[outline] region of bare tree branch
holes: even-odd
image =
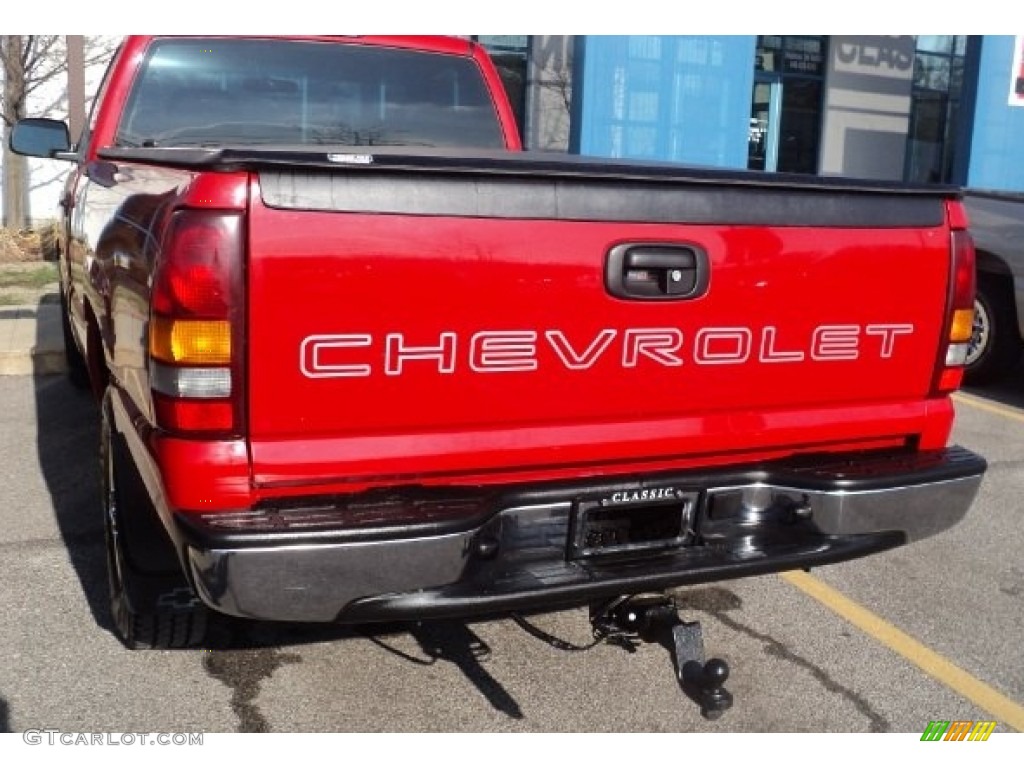
[[[44,115],[56,113],[62,113],[66,111],[67,95],[66,93],[62,92],[39,110],[39,113]]]
[[[35,36],[26,36],[23,42],[23,46],[21,50],[21,61],[22,69],[24,70],[28,69],[31,62],[32,54],[34,46]]]
[[[42,188],[55,182],[63,178],[68,171],[66,168],[52,174],[44,180],[38,181],[33,180],[29,187],[29,192]]]
[[[39,36],[27,36],[23,44],[22,59],[22,70],[27,75],[35,70],[44,53],[45,40],[41,40]]]
[[[36,115],[65,117],[67,113],[67,88],[65,80],[68,70],[66,37],[62,35],[28,35],[20,36],[2,35],[0,39],[0,121],[5,133],[29,110]],[[21,227],[29,222],[29,192],[50,186],[63,176],[65,169],[55,170],[46,164],[28,164],[25,158],[11,154],[4,146],[2,167],[3,217],[8,224]],[[94,67],[109,59],[118,43],[118,38],[95,36],[85,38],[85,66]]]
[[[28,111],[35,115],[66,118],[68,113],[66,77],[68,73],[67,38],[63,35],[0,35],[0,124],[5,141],[9,130]],[[64,175],[65,169],[55,170],[47,163],[29,164],[26,158],[12,154],[6,146],[2,149],[2,211],[4,222],[21,228],[29,223],[29,192],[51,186]],[[108,61],[120,44],[120,38],[111,36],[85,36],[83,62],[86,68],[95,68]]]

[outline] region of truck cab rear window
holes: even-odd
[[[348,44],[273,40],[187,40],[160,40],[152,46],[128,100],[117,134],[118,146],[321,145],[503,148],[504,144],[496,113],[477,64],[468,57]]]

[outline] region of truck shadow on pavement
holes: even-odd
[[[968,394],[1012,407],[1024,409],[1024,357],[1023,355],[1017,366],[1006,376],[999,381],[989,385],[965,387],[964,391]]]
[[[0,733],[11,733],[11,728],[9,718],[9,708],[7,702],[4,698],[0,697]]]
[[[410,665],[429,666],[439,662],[448,662],[457,668],[495,710],[513,719],[523,719],[523,713],[519,705],[506,689],[484,666],[492,650],[465,622],[445,621],[411,624],[385,624],[356,627],[329,625],[294,625],[240,620],[227,617],[219,618],[214,621],[203,662],[207,674],[223,683],[231,692],[231,706],[238,719],[240,732],[264,732],[271,730],[257,703],[260,685],[282,666],[302,662],[301,647],[308,644],[344,641],[367,641]],[[401,635],[412,637],[423,656],[404,652],[388,639]]]
[[[91,393],[74,388],[65,376],[47,375],[33,377],[36,410],[37,448],[40,468],[50,494],[56,523],[87,602],[97,624],[109,631],[112,627],[108,614],[105,556],[102,519],[99,498],[98,430],[99,412]]]
[[[513,719],[523,719],[523,714],[519,705],[503,686],[487,670],[482,664],[491,656],[491,648],[465,623],[453,621],[437,621],[414,625],[409,630],[427,659],[420,659],[387,645],[380,637],[373,635],[366,636],[378,646],[397,656],[415,664],[430,665],[438,661],[444,661],[454,664],[496,711],[500,712]]]

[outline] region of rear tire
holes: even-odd
[[[1013,292],[1006,280],[987,273],[978,273],[974,326],[965,374],[965,382],[972,385],[988,384],[995,381],[1009,372],[1020,357],[1022,344],[1019,334]]]
[[[102,490],[111,618],[118,636],[129,649],[161,649],[193,647],[201,644],[206,634],[209,615],[184,577],[172,545],[147,497],[138,491],[141,482],[131,467],[127,447],[114,429],[110,394],[108,389],[103,401],[101,435]]]
[[[74,341],[70,323],[67,301],[62,288],[60,295],[62,326],[63,345],[67,368],[67,377],[76,388],[85,390],[90,388],[90,384],[87,364],[81,352]]]

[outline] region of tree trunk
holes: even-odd
[[[13,123],[24,116],[25,88],[25,75],[22,62],[23,44],[21,36],[6,35],[2,37],[4,68],[4,86],[3,187],[3,225],[15,229],[26,229],[29,222],[29,174],[27,158],[13,153],[8,148],[8,135]]]

